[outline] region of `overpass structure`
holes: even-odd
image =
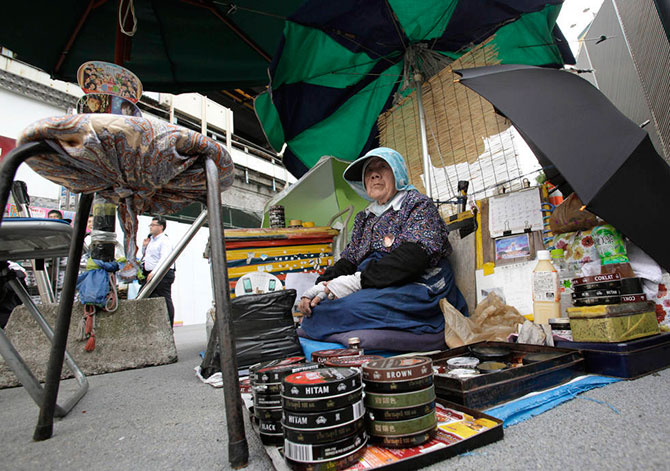
[[[198,131],[225,144],[235,163],[235,180],[233,186],[222,194],[225,225],[232,227],[259,227],[265,204],[273,195],[296,180],[282,165],[280,156],[257,143],[235,134],[233,112],[203,95],[194,93],[178,95],[149,92],[145,92],[138,104],[145,117],[163,120]],[[0,105],[7,120],[18,126],[6,125],[0,119],[0,135],[12,139],[16,138],[21,129],[32,122],[47,116],[74,112],[77,101],[83,94],[78,85],[51,79],[48,74],[14,59],[11,52],[3,48],[0,58]],[[172,218],[185,222],[193,221],[200,212],[199,204],[194,204]],[[57,204],[63,209],[74,209],[71,198],[67,196]],[[35,106],[35,112],[27,112]]]

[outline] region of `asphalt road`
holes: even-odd
[[[175,327],[175,337],[179,353],[179,362],[174,364],[89,377],[90,390],[68,415],[55,423],[54,436],[43,442],[32,442],[32,436],[39,412],[38,408],[22,388],[0,390],[0,442],[2,446],[1,470],[209,470],[228,469],[226,432],[223,391],[201,383],[192,370],[201,362],[197,354],[206,347],[205,326]],[[448,467],[459,471],[509,469],[569,470],[574,469],[607,470],[670,470],[670,369],[633,381],[624,381],[590,391],[537,417],[505,429],[505,439],[424,469],[442,470]],[[246,423],[250,453],[249,470],[269,470],[272,466],[255,434]],[[77,384],[70,380],[63,383],[61,395]]]

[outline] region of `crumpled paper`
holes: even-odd
[[[469,317],[464,316],[445,299],[440,300],[440,306],[445,319],[445,342],[449,348],[453,348],[482,341],[506,341],[509,335],[518,331],[518,326],[527,321],[514,307],[506,305],[496,293],[490,293],[476,308],[474,313]]]
[[[523,324],[519,329],[519,333],[516,342],[526,344],[541,345],[554,346],[552,332],[550,326],[543,324],[539,325],[527,320]]]

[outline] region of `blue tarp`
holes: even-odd
[[[551,409],[559,405],[576,397],[577,395],[592,389],[602,387],[622,380],[617,378],[590,375],[578,378],[566,384],[542,392],[530,394],[518,399],[487,410],[487,414],[502,420],[504,420],[504,427],[517,424]]]

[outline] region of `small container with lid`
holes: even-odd
[[[285,211],[283,205],[273,205],[268,210],[270,225],[271,228],[285,228]]]
[[[360,350],[360,346],[361,342],[359,337],[350,337],[352,338],[348,338],[348,348],[354,350]]]
[[[570,322],[569,318],[562,318],[555,318],[549,319],[549,324],[552,330],[552,334],[560,337],[563,339],[571,341],[573,340]]]

